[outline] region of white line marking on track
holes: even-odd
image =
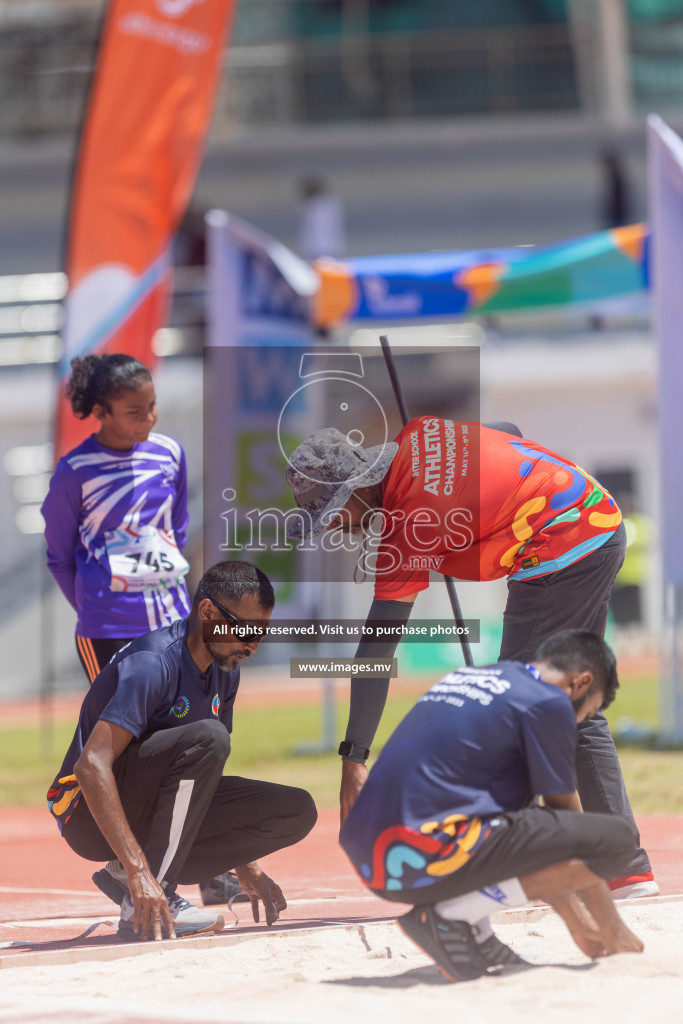
[[[88,896],[102,898],[102,894],[99,890],[95,889],[87,891],[77,890],[49,889],[45,888],[41,889],[37,889],[18,887],[8,887],[0,886],[0,893],[13,894],[42,895],[46,896],[53,895],[82,896]]]
[[[49,889],[45,888],[41,889],[0,886],[0,893],[13,894],[39,895],[44,896],[54,895],[77,896],[85,896],[102,899],[103,894],[97,889],[85,891],[79,890]],[[334,900],[346,897],[355,901],[366,901],[377,900],[375,896],[345,892],[335,892],[334,895],[320,895],[302,898],[295,898],[288,901],[289,904]]]
[[[1,927],[20,927],[61,928],[75,926],[87,926],[93,924],[93,917],[65,917],[63,918],[56,918],[42,919],[18,921],[9,923],[5,922]],[[113,916],[109,919],[100,918],[98,923],[106,924],[112,927],[117,926],[118,922],[118,916]]]

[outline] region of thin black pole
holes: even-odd
[[[392,388],[404,427],[408,423],[410,418],[401,385],[398,377],[392,352],[386,334],[379,337]],[[460,629],[464,629],[464,621],[453,578],[444,574],[444,580],[452,609],[456,626]],[[470,666],[474,664],[469,642],[464,632],[460,632],[459,637],[466,666]]]
[[[39,662],[40,679],[39,686],[40,718],[40,736],[41,756],[44,761],[52,760],[54,753],[54,701],[56,670],[55,663],[55,619],[54,586],[52,577],[42,557],[41,580],[40,628],[41,640]]]

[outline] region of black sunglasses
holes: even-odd
[[[263,641],[267,636],[268,630],[268,626],[257,626],[247,623],[236,616],[208,594],[204,591],[200,591],[203,597],[209,600],[222,614],[225,618],[237,627],[233,632],[238,639],[247,643]]]

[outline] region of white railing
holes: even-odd
[[[214,121],[214,133],[220,134],[236,126],[277,125],[326,120],[502,113],[520,111],[578,109],[579,100],[573,57],[577,40],[566,25],[477,28],[460,31],[344,35],[334,38],[283,39],[246,46],[233,44],[227,53]],[[76,35],[63,44],[58,30],[37,50],[28,31],[10,47],[0,48],[0,82],[4,97],[0,110],[0,135],[76,131],[80,120],[92,67],[96,22],[82,26],[80,45]],[[591,46],[588,37],[580,45]]]
[[[62,273],[33,274],[0,277],[0,368],[5,367],[56,363],[63,353],[60,332],[63,322],[63,300],[66,290],[66,275]],[[205,276],[203,266],[174,269],[171,311],[169,324],[160,329],[155,336],[152,347],[158,356],[200,353],[203,345]]]

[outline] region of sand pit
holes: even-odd
[[[682,898],[665,899],[638,904],[635,900],[621,909],[628,923],[647,945],[642,955],[621,955],[592,964],[575,948],[558,917],[549,912],[535,912],[522,921],[520,912],[499,916],[495,931],[535,967],[459,985],[451,985],[394,924],[372,924],[276,934],[265,932],[238,942],[238,933],[215,938],[209,948],[172,948],[170,943],[124,959],[63,965],[9,967],[0,973],[0,1020],[10,1021],[60,1020],[103,1021],[147,1020],[241,1024],[346,1024],[350,1020],[415,1024],[427,1014],[432,1018],[455,1013],[462,1024],[527,1024],[531,1019],[558,1024],[612,1024],[640,1024],[656,1017],[657,1024],[679,1024],[683,1019],[683,939],[681,935]]]

